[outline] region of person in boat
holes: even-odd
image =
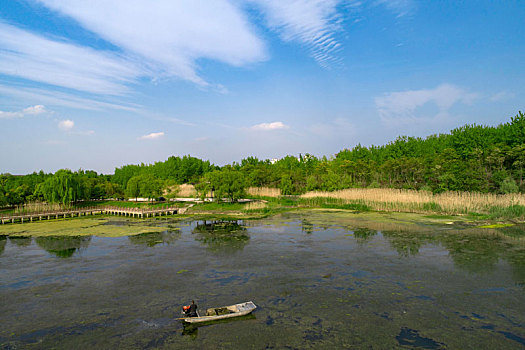
[[[197,303],[196,305],[193,299],[191,304],[188,306],[184,306],[183,308],[184,314],[190,317],[198,317],[197,310]]]

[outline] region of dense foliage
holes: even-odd
[[[385,145],[365,147],[360,145],[340,152],[330,159],[325,157],[319,158],[311,155],[287,156],[275,162],[250,157],[221,168],[210,163],[190,156],[178,157],[172,156],[165,161],[147,165],[126,165],[115,169],[114,175],[105,175],[90,171],[79,170],[75,172],[65,169],[49,174],[42,172],[21,176],[6,174],[0,175],[0,206],[14,205],[32,201],[66,203],[89,199],[132,197],[156,198],[162,195],[165,189],[184,183],[194,183],[201,196],[212,190],[216,198],[228,198],[233,201],[241,197],[245,188],[251,186],[279,187],[283,194],[295,194],[313,190],[330,191],[354,187],[382,187],[430,190],[434,192],[453,191],[469,191],[503,193],[525,192],[525,115],[520,112],[508,122],[497,126],[466,125],[453,130],[448,134],[432,135],[426,138],[401,137]]]

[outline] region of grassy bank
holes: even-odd
[[[246,203],[213,202],[197,203],[185,213],[184,217],[211,217],[251,219],[266,217],[289,210],[310,208],[342,209],[362,212],[367,211],[417,213],[444,216],[466,216],[473,221],[525,221],[525,195],[521,194],[498,195],[493,194],[462,192],[447,192],[439,194],[423,191],[388,189],[349,189],[332,192],[311,192],[298,196],[281,196],[279,189],[265,188],[248,188],[248,196],[258,200]],[[88,201],[75,204],[76,208],[102,206],[151,208],[151,209],[169,206],[187,207],[190,203],[171,202],[167,203],[115,201]],[[59,205],[30,204],[10,211],[14,213],[41,212],[67,208]],[[10,213],[1,212],[5,215]]]

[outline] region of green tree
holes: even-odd
[[[234,169],[230,166],[226,166],[223,169],[207,174],[206,179],[214,193],[215,198],[220,201],[223,198],[227,198],[233,202],[238,200],[244,195],[245,185],[245,180],[242,172]]]

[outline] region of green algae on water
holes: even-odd
[[[64,219],[18,224],[9,224],[0,226],[0,235],[19,236],[89,236],[114,237],[136,235],[146,233],[163,232],[168,228],[157,224],[153,226],[146,220],[134,220],[119,218],[105,218],[84,218]]]

